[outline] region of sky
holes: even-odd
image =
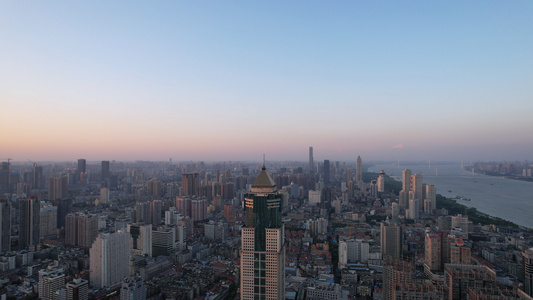
[[[0,12],[0,161],[11,157],[15,161],[74,160],[82,157],[91,160],[261,160],[263,152],[272,160],[308,160],[308,146],[313,146],[315,159],[354,161],[359,154],[365,160],[471,160],[492,161],[533,160],[533,1],[61,1],[3,1]]]

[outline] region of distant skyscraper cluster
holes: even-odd
[[[406,209],[406,214],[409,219],[418,219],[421,213],[431,214],[436,208],[436,190],[434,185],[427,184],[423,184],[423,179],[421,174],[412,174],[411,170],[407,169],[402,172],[402,189],[399,194],[399,200],[400,208]]]

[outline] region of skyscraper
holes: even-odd
[[[101,161],[101,180],[104,181],[104,180],[109,178],[110,174],[110,166],[109,161]]]
[[[362,160],[360,156],[358,156],[356,162],[356,184],[358,185],[363,181],[362,172]]]
[[[191,173],[189,174],[183,174],[182,177],[182,194],[180,195],[191,196],[197,196],[197,191],[199,187],[199,174],[197,173]]]
[[[151,224],[153,224],[155,226],[159,225],[161,223],[162,217],[161,218],[162,210],[162,201],[160,200],[153,200],[154,201],[150,202],[151,220]]]
[[[282,197],[276,192],[275,183],[268,174],[264,165],[262,170],[252,185],[250,193],[245,195],[245,225],[242,229],[241,270],[241,299],[284,299],[285,266],[284,229],[281,216],[282,210]]]
[[[41,208],[40,213],[40,238],[53,237],[57,237],[57,207],[50,204],[46,204]]]
[[[90,248],[98,235],[98,216],[79,213],[75,213],[66,215],[65,236],[65,244],[71,246],[76,246],[86,248]]]
[[[436,210],[436,190],[435,186],[431,184],[427,184],[426,186],[425,184],[425,199],[428,199],[430,204],[430,206],[429,208],[431,212],[435,210]]]
[[[383,259],[391,258],[394,259],[399,259],[401,255],[402,243],[402,228],[397,220],[393,220],[388,222],[381,222],[381,251]]]
[[[19,227],[19,244],[22,249],[29,248],[34,248],[39,244],[40,240],[40,202],[37,197],[33,196],[19,201],[20,222]]]
[[[51,177],[47,180],[49,180],[48,191],[48,200],[53,201],[59,199],[63,199],[67,197],[67,189],[68,179],[65,175],[60,177]]]
[[[0,238],[0,254],[4,254],[11,250],[11,207],[10,203],[8,199],[0,199],[0,231],[2,234]]]
[[[328,160],[324,160],[323,167],[323,181],[325,185],[328,185],[330,182],[330,161]]]
[[[43,172],[43,168],[42,166],[38,166],[34,164],[33,172],[32,177],[32,188],[35,189],[40,189],[44,188],[44,181]]]
[[[309,167],[310,173],[314,173],[314,164],[313,151],[313,147],[311,147],[313,146],[309,147]]]
[[[9,193],[10,191],[10,163],[8,162],[2,162],[0,165],[0,193]]]
[[[524,260],[524,290],[526,294],[532,297],[533,297],[533,248],[528,248],[530,249],[525,250],[523,254]]]
[[[86,173],[86,159],[78,159],[78,169],[77,167],[78,174]]]
[[[430,271],[441,271],[443,266],[442,259],[442,238],[441,234],[437,233],[431,233],[427,232],[425,238],[425,258],[424,260],[425,268]]]
[[[400,208],[404,209],[408,208],[409,204],[409,192],[411,188],[411,170],[407,169],[404,169],[402,173],[402,190],[400,191],[399,198],[399,202]]]
[[[79,181],[81,184],[85,183],[86,177],[86,160],[84,159],[78,159],[78,166],[77,173]]]
[[[418,200],[420,202],[418,203],[423,203],[423,186],[422,175],[418,174],[415,174],[411,176],[410,185],[411,185],[410,190],[414,192],[414,199]],[[423,210],[423,205],[421,205],[420,207],[419,205],[419,210]]]
[[[111,234],[107,233],[101,234],[95,240],[90,249],[90,281],[91,285],[97,288],[112,287],[122,283],[123,279],[129,276],[129,264],[130,258],[129,241],[129,234],[125,231],[120,230],[120,231]]]

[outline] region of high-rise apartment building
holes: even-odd
[[[410,190],[414,192],[414,199],[418,199],[419,203],[423,203],[423,182],[422,175],[418,174],[415,174],[411,176],[410,185],[411,185]],[[419,210],[423,210],[423,205],[419,205]]]
[[[89,285],[87,280],[79,278],[74,278],[72,283],[67,283],[66,286],[67,293],[66,294],[66,300],[88,300]]]
[[[446,283],[448,287],[448,299],[451,300],[470,299],[468,295],[469,288],[487,286],[491,283],[496,283],[496,272],[484,265],[474,265],[452,264],[445,264],[445,271]]]
[[[37,197],[33,196],[25,199],[21,199],[19,202],[19,211],[20,215],[19,224],[19,244],[22,249],[30,248],[31,249],[35,248],[40,242],[40,201]]]
[[[309,167],[310,173],[314,173],[315,172],[314,167],[313,149],[313,147],[310,146],[309,149]]]
[[[57,299],[55,295],[58,290],[65,288],[65,275],[63,269],[57,269],[43,269],[38,272],[39,276],[38,277],[38,287],[39,299],[48,300],[53,300]]]
[[[162,220],[162,201],[160,200],[154,200],[150,202],[151,222],[154,226],[156,226],[160,224]]]
[[[198,199],[193,199],[191,202],[191,217],[194,221],[198,221],[205,220],[207,217],[207,199],[205,198],[202,198]]]
[[[389,259],[387,258],[398,259],[401,257],[402,249],[402,228],[397,220],[393,220],[389,221],[381,222],[381,252],[383,259]]]
[[[429,210],[430,209],[432,213],[435,209],[436,211],[436,189],[435,185],[430,184],[426,184],[425,187],[425,199],[428,199],[430,204]]]
[[[8,199],[0,199],[0,232],[2,233],[0,237],[0,254],[5,254],[11,250],[11,205]]]
[[[533,248],[528,248],[530,249],[525,250],[523,254],[524,262],[524,290],[526,294],[532,297],[533,297]]]
[[[152,216],[149,202],[140,202],[135,205],[135,221],[139,223],[142,222],[146,224],[151,224]]]
[[[191,173],[187,174],[183,174],[182,177],[182,191],[181,195],[184,196],[197,196],[199,185],[199,174],[197,173]]]
[[[9,193],[11,189],[10,182],[10,163],[8,162],[2,162],[0,165],[0,194],[5,193]]]
[[[362,160],[360,156],[358,156],[356,162],[356,184],[359,185],[363,180],[362,172],[363,170],[362,164]]]
[[[62,177],[50,177],[48,183],[49,181],[48,188],[48,200],[52,201],[60,199],[63,199],[67,197],[67,191],[68,177],[64,176],[60,176]]]
[[[57,207],[50,204],[47,204],[41,208],[40,213],[40,238],[53,237],[57,237]]]
[[[75,213],[66,215],[65,236],[65,244],[71,246],[86,248],[90,248],[98,235],[99,227],[99,220],[98,216],[94,215],[78,213]]]
[[[90,249],[90,282],[92,286],[96,288],[113,287],[122,283],[123,279],[129,276],[129,260],[130,262],[129,234],[125,231],[120,230],[120,231],[111,234],[107,233],[100,234],[93,243]]]
[[[66,199],[60,200],[58,199],[53,201],[54,204],[57,208],[57,228],[64,228],[65,226],[66,217],[72,210],[72,199]]]
[[[276,184],[268,174],[264,165],[262,170],[252,185],[250,193],[245,195],[245,225],[242,229],[241,268],[241,299],[284,299],[285,287],[285,260],[284,237],[284,227],[281,216],[282,212],[282,198],[276,191]]]
[[[425,238],[425,258],[424,260],[425,268],[430,271],[442,271],[442,235],[438,233],[431,233],[427,232]]]

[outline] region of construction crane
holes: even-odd
[[[9,164],[12,159],[13,158],[11,158],[2,158],[8,161]]]
[[[29,159],[26,159],[30,162],[33,163],[33,167],[34,167],[38,164],[33,161]]]

